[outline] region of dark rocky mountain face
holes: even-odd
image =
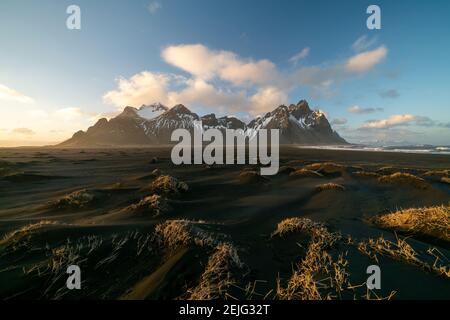
[[[214,128],[222,130],[229,129],[235,129],[233,130],[241,129],[245,131],[246,127],[246,124],[240,120],[235,117],[231,116],[226,116],[218,118],[216,118],[215,114],[209,114],[202,117],[201,118],[202,124],[204,129],[207,129]]]
[[[216,128],[222,131],[226,129],[241,129],[245,135],[252,139],[260,129],[280,129],[280,144],[299,144],[308,145],[341,144],[347,143],[331,127],[324,113],[310,110],[307,102],[303,100],[296,105],[278,106],[275,110],[253,120],[247,125],[236,117],[226,116],[218,118],[213,114],[206,115],[201,118],[183,105],[177,105],[170,109],[160,104],[144,105],[139,108],[126,107],[121,114],[109,120],[102,118],[85,132],[79,131],[68,140],[59,145],[69,147],[88,146],[120,146],[169,144],[171,134],[175,129],[182,128],[191,131],[195,129],[204,130],[212,128]]]
[[[250,122],[248,126],[248,130],[252,131],[253,136],[260,129],[280,129],[280,144],[293,144],[314,145],[337,144],[346,144],[346,141],[337,134],[331,127],[324,113],[318,110],[312,111],[305,100],[301,100],[297,105],[292,104],[289,106],[280,106],[273,111],[266,114],[262,117],[257,118]]]

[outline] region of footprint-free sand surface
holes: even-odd
[[[280,172],[274,176],[259,176],[259,166],[243,165],[172,165],[169,147],[152,148],[94,149],[13,148],[0,150],[0,299],[212,299],[216,298],[271,299],[329,298],[334,299],[450,299],[450,244],[445,237],[421,237],[419,233],[384,228],[373,223],[373,217],[403,209],[450,205],[449,155],[438,155],[303,149],[283,146],[280,151]],[[282,236],[274,235],[278,223],[293,216],[317,223],[310,229],[301,227]],[[66,267],[72,264],[79,265],[82,271],[82,290],[66,289]],[[381,289],[369,293],[365,285],[367,266],[379,264],[381,272]],[[315,256],[325,257],[311,263]],[[324,240],[330,233],[334,240]],[[321,225],[327,233],[317,231]]]

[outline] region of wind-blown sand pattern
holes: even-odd
[[[285,146],[280,149],[280,172],[274,176],[261,176],[258,165],[202,165],[176,166],[171,163],[169,147],[113,149],[0,149],[0,299],[267,299],[441,299],[450,297],[450,230],[449,217],[450,189],[449,178],[450,158],[445,155],[412,154],[299,149]],[[382,289],[370,291],[365,286],[367,265],[378,264],[383,274]],[[72,264],[79,265],[82,271],[82,291],[66,289],[66,267]]]

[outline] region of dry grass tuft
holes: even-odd
[[[426,189],[430,186],[429,185],[425,180],[414,175],[407,173],[405,173],[397,172],[390,175],[383,176],[378,178],[378,181],[382,183],[394,184],[407,185],[412,186],[419,189]]]
[[[292,217],[294,218],[289,218],[285,219],[278,224],[276,229],[271,235],[271,237],[280,236],[278,237],[283,237],[289,234],[296,232],[300,232],[304,231],[310,233],[312,230],[325,227],[322,223],[315,222],[308,218]]]
[[[259,172],[252,170],[245,170],[239,174],[238,178],[241,183],[266,183],[270,181],[269,179],[263,176],[261,176]]]
[[[317,186],[316,189],[317,192],[319,192],[327,190],[335,190],[344,191],[346,190],[344,186],[339,184],[333,183],[325,183],[327,184],[322,184]]]
[[[379,262],[377,254],[389,256],[397,260],[412,264],[422,268],[429,272],[433,272],[445,277],[450,278],[450,269],[448,265],[441,264],[442,259],[449,260],[441,254],[439,257],[437,248],[431,248],[426,252],[435,259],[433,265],[420,258],[419,253],[414,250],[404,239],[397,238],[395,242],[387,240],[382,236],[376,239],[370,239],[360,242],[357,247],[359,251],[368,256],[377,262]]]
[[[39,229],[43,228],[43,227],[56,224],[57,223],[53,221],[44,220],[33,224],[29,224],[18,229],[12,231],[6,234],[0,241],[0,247],[5,248],[12,249],[13,251],[19,247],[26,246],[30,239],[32,234]]]
[[[331,299],[340,297],[342,292],[350,286],[348,279],[349,275],[347,271],[348,261],[341,254],[335,260],[326,250],[334,245],[337,241],[341,239],[341,235],[337,233],[331,233],[320,223],[313,222],[308,219],[305,221],[300,222],[302,230],[304,225],[306,230],[311,234],[311,239],[304,259],[298,264],[296,269],[288,280],[286,286],[283,286],[279,278],[275,298],[283,300],[316,300]],[[289,223],[280,223],[277,228],[277,232],[280,226],[287,225],[298,225],[298,223],[293,223],[288,221]],[[291,232],[292,227],[289,227],[288,232]]]
[[[370,221],[386,229],[391,229],[434,238],[450,242],[450,206],[437,206],[435,207],[413,208],[404,210],[400,210],[395,212],[384,215],[373,217]]]
[[[382,175],[389,175],[394,173],[398,171],[399,170],[391,166],[385,166],[380,168],[376,171]]]
[[[241,261],[235,248],[230,244],[224,244],[217,245],[215,252],[210,256],[206,267],[202,275],[201,275],[199,284],[194,289],[190,290],[189,300],[202,300],[221,299],[229,297],[228,296],[229,287],[237,285],[237,280],[234,276],[243,272],[244,265]]]
[[[223,242],[220,235],[209,233],[202,228],[203,222],[196,222],[188,220],[169,220],[156,226],[154,231],[153,238],[159,246],[163,246],[167,249],[171,250],[175,250],[181,247],[192,245],[195,245],[203,247],[215,247]]]
[[[450,170],[429,170],[424,173],[423,176],[430,177],[438,177],[436,178],[448,177],[450,174]]]
[[[189,188],[187,184],[171,176],[167,175],[161,175],[156,178],[152,183],[150,187],[152,191],[152,192],[162,194],[176,194],[180,193],[187,192]]]
[[[66,195],[54,203],[54,207],[61,209],[65,209],[74,208],[72,209],[82,208],[86,207],[92,204],[96,199],[95,193],[86,189],[82,189],[84,190],[79,190]]]
[[[320,172],[318,173],[326,174],[341,173],[345,170],[345,166],[332,162],[325,162],[321,163],[315,163],[304,166],[304,169],[315,171]]]
[[[289,176],[294,177],[322,177],[324,176],[320,173],[319,172],[307,169],[301,168],[302,169],[298,169],[290,173]]]
[[[442,177],[440,181],[444,183],[450,184],[450,178],[448,177]]]
[[[155,228],[154,235],[156,240],[158,244],[161,244],[170,249],[175,249],[181,246],[185,246],[190,245],[193,241],[190,228],[190,221],[184,220],[171,220],[161,224],[157,225]]]
[[[381,175],[375,172],[363,171],[358,171],[353,173],[357,176],[359,177],[368,178],[379,178],[380,176]]]
[[[146,197],[137,203],[133,204],[126,208],[126,210],[134,212],[139,212],[143,211],[154,217],[160,216],[170,210],[170,207],[166,198],[159,195],[155,194]]]

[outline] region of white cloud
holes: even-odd
[[[114,105],[120,108],[129,105],[137,107],[143,104],[158,102],[171,106],[177,103],[181,103],[193,106],[198,105],[204,107],[218,108],[222,110],[256,113],[269,111],[281,104],[288,102],[288,92],[297,86],[307,87],[314,98],[323,95],[332,96],[340,82],[370,69],[377,63],[377,58],[372,57],[373,53],[368,52],[350,58],[352,68],[347,68],[347,61],[342,61],[338,63],[304,67],[299,69],[293,73],[283,74],[278,70],[275,64],[266,59],[259,60],[245,59],[230,51],[218,50],[213,50],[201,44],[183,44],[165,47],[161,52],[161,56],[164,61],[188,73],[188,77],[172,74],[144,71],[127,78],[121,78],[117,80],[117,88],[104,94],[103,99],[105,103]],[[305,48],[300,53],[293,57],[294,61],[307,56],[310,48]]]
[[[350,107],[347,112],[361,114],[365,114],[377,112],[380,112],[384,110],[383,108],[364,108],[357,105]]]
[[[198,104],[207,107],[217,108],[225,110],[227,109],[232,111],[239,110],[246,110],[248,106],[247,98],[244,91],[237,92],[220,90],[215,87],[211,84],[201,79],[191,79],[186,81],[186,87],[182,90],[178,92],[173,91],[168,94],[171,102],[170,105],[181,103],[186,104]]]
[[[309,47],[305,47],[299,52],[290,58],[289,61],[295,65],[297,65],[297,64],[300,60],[304,59],[308,56],[310,52],[310,48]]]
[[[162,8],[162,4],[160,2],[156,1],[151,1],[147,7],[148,11],[152,14],[155,14],[158,10]]]
[[[377,42],[377,38],[375,37],[370,38],[366,35],[364,35],[360,37],[352,44],[352,48],[356,51],[358,52],[366,50],[372,46]]]
[[[164,104],[168,104],[169,100],[167,88],[169,84],[174,78],[171,74],[155,73],[144,71],[134,75],[129,79],[121,78],[117,80],[118,86],[117,90],[107,92],[103,97],[105,103],[114,105],[120,108],[130,105],[131,106],[137,107],[147,103],[160,102]]]
[[[250,113],[255,114],[272,111],[277,106],[288,103],[288,97],[286,93],[282,91],[275,87],[266,87],[261,89],[250,98],[251,106]]]
[[[271,61],[264,59],[265,60],[254,61],[250,59],[242,59],[232,52],[228,51],[218,51],[212,50],[203,45],[199,44],[185,45],[170,46],[164,49],[162,53],[162,57],[166,62],[183,70],[198,78],[205,80],[210,80],[217,78],[227,81],[235,85],[242,85],[265,84],[274,82],[278,80],[278,72],[276,67]]]
[[[450,123],[442,122],[431,119],[425,116],[420,116],[408,114],[404,114],[402,115],[392,115],[386,119],[378,120],[369,120],[360,128],[365,129],[384,129],[399,126],[413,125],[418,126],[425,127],[446,128],[450,128]]]
[[[31,98],[13,89],[8,87],[5,85],[0,84],[0,99],[4,100],[13,101],[21,103],[25,103],[27,104],[34,103],[34,100]]]
[[[387,118],[388,119],[376,120],[372,120],[363,125],[362,128],[371,129],[381,129],[388,128],[401,125],[405,125],[413,123],[418,119],[418,117],[413,115],[407,114],[403,114],[405,115],[393,115]]]
[[[383,46],[373,50],[360,53],[348,59],[346,66],[347,70],[351,72],[358,73],[362,73],[367,71],[377,64],[385,58],[387,54],[387,49]]]

